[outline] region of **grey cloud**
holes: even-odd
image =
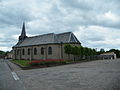
[[[70,8],[79,9],[83,11],[87,11],[92,9],[91,5],[87,2],[85,1],[75,0],[77,1],[71,0],[61,0],[66,8],[68,6]]]
[[[41,1],[43,0],[12,0],[12,2],[8,0],[0,0],[0,33],[5,34],[3,35],[6,37],[0,38],[0,43],[6,43],[7,44],[2,46],[11,47],[16,43],[18,38],[13,38],[14,35],[19,35],[21,31],[22,23],[24,21],[26,21],[26,26],[27,34],[30,35],[37,35],[41,34],[54,32],[56,33],[68,31],[76,32],[79,31],[79,27],[82,26],[87,27],[91,26],[95,26],[106,27],[110,29],[110,31],[115,30],[119,31],[120,27],[120,21],[116,22],[114,22],[107,20],[103,18],[98,18],[98,16],[110,11],[118,16],[120,16],[120,10],[119,12],[120,4],[120,0],[94,0],[53,0],[51,1],[47,0]],[[97,30],[89,30],[82,32],[81,36],[78,37],[84,45],[91,47],[100,47],[111,48],[112,46],[113,45],[103,43],[99,43],[102,41],[106,41],[109,37],[103,33],[98,33]],[[115,37],[116,33],[116,32],[112,34],[115,35],[109,39],[113,39],[115,39],[120,37]],[[113,46],[114,47],[118,47],[118,44]],[[108,34],[111,33],[108,30]],[[33,24],[28,24],[31,23]],[[95,42],[97,43],[92,43]]]
[[[0,24],[3,24],[0,26],[5,26],[6,28],[6,24],[8,27],[10,25],[19,26],[20,23],[24,21],[30,21],[32,19],[30,15],[29,16],[30,11],[25,8],[29,8],[27,7],[26,7],[23,5],[19,5],[19,3],[16,5],[13,4],[9,5],[10,4],[6,5],[1,5],[0,8],[1,12],[0,10],[1,14],[0,12]]]
[[[94,41],[95,42],[104,41],[105,39],[101,37],[91,37],[89,36],[87,40],[93,42]]]
[[[106,12],[110,11],[109,10],[115,13],[118,13],[118,8],[115,6],[119,6],[119,3],[115,3],[119,1],[116,0],[116,2],[111,1],[113,2],[111,2],[107,0],[106,1],[100,0],[102,1],[94,0],[93,0],[89,3],[88,4],[89,0],[87,0],[83,1],[79,0],[80,2],[72,0],[65,0],[67,1],[62,1],[62,3],[66,9],[68,5],[70,8],[68,11],[70,11],[70,13],[74,13],[72,14],[76,16],[74,16],[74,20],[71,21],[73,22],[68,22],[72,24],[71,25],[75,24],[79,24],[78,23],[82,25],[99,25],[107,27],[120,28],[120,26],[119,22],[115,23],[111,21],[110,23],[110,21],[106,21],[106,20],[101,21],[102,18],[98,19],[97,18],[98,15],[103,14]],[[80,7],[77,9],[74,8],[77,6],[84,6],[84,8],[90,8],[88,9],[86,10],[88,11],[85,10],[81,7]],[[79,13],[80,14],[75,15],[74,10],[75,11]],[[117,10],[117,12],[114,11]],[[114,4],[114,8],[113,6]],[[81,10],[78,10],[79,9]]]

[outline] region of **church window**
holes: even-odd
[[[51,55],[52,53],[52,48],[50,46],[48,49],[48,54]]]
[[[28,48],[28,55],[30,55],[30,48]]]
[[[22,55],[25,55],[25,51],[26,50],[22,49]]]
[[[44,48],[42,46],[41,50],[41,54],[44,55]]]
[[[37,55],[37,48],[34,48],[34,55]]]

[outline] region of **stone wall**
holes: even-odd
[[[68,56],[64,51],[64,44],[50,44],[46,45],[42,45],[34,46],[25,47],[13,48],[13,59],[18,59],[23,60],[21,59],[30,60],[40,60],[43,59],[41,60],[46,59],[61,59],[70,60],[68,59],[73,60],[74,58],[74,56],[72,55]],[[52,54],[49,55],[48,52],[48,48],[51,47],[52,49]],[[44,55],[41,54],[41,50],[42,46],[44,49]],[[38,54],[34,55],[34,48],[38,49],[37,50],[37,53]],[[80,46],[80,44],[72,44],[70,45],[76,46]],[[30,50],[30,55],[28,55],[28,47]],[[24,56],[22,50],[24,49],[24,53],[25,51]]]

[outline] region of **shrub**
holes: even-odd
[[[50,65],[61,64],[61,62],[63,62],[65,63],[65,61],[61,59],[48,59],[44,60],[35,60],[30,62],[29,64],[33,66],[42,65],[49,66]],[[64,63],[62,63],[62,64],[63,64]]]
[[[29,64],[33,66],[35,66],[39,65],[41,61],[39,60],[33,60],[35,61],[31,61]]]
[[[62,61],[59,63],[63,64],[67,64],[67,61]]]

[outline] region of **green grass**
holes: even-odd
[[[12,60],[11,62],[18,64],[22,66],[30,66],[29,63],[31,61],[25,60]]]

